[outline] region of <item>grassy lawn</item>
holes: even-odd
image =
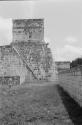
[[[57,88],[55,84],[47,85],[46,83],[45,87],[43,84],[42,86],[40,85],[31,86],[27,85],[18,87],[11,88],[10,91],[8,88],[2,87],[0,89],[0,125],[72,125],[71,120],[70,120],[68,115],[57,90]]]

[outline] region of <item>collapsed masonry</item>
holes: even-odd
[[[20,84],[21,84],[28,81],[29,82],[31,82],[35,80],[50,80],[52,79],[53,69],[53,63],[52,54],[50,48],[48,48],[48,44],[45,43],[44,38],[44,20],[42,19],[16,19],[18,20],[13,20],[13,40],[11,44],[10,45],[2,46],[0,48],[0,77],[3,77],[3,79],[8,76],[8,78],[11,77],[11,80],[14,79],[14,84],[16,84],[18,78],[18,81],[20,76]],[[15,78],[15,79],[13,78],[14,76]],[[16,78],[17,75],[17,80]],[[15,81],[16,79],[16,83]]]

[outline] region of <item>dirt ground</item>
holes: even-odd
[[[0,88],[0,125],[73,125],[73,124],[63,103],[58,91],[57,85],[53,84],[48,84],[44,85],[40,85],[30,86],[27,85],[9,89],[4,87]]]

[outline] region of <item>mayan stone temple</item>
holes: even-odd
[[[9,45],[4,46],[0,46],[0,78],[1,84],[10,84],[8,83],[17,84],[21,84],[25,82],[33,82],[37,80],[41,81],[51,80],[54,71],[53,70],[53,60],[51,51],[47,44],[45,43],[44,38],[44,20],[42,19],[16,19],[14,20],[13,21],[13,27],[12,31],[13,37],[12,43]]]

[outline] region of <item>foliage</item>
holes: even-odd
[[[70,63],[70,68],[77,67],[77,66],[81,66],[82,64],[82,58],[78,58],[74,60]]]

